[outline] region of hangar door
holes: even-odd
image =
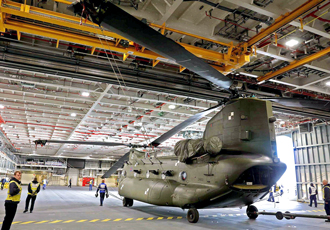
[[[330,179],[330,125],[321,125],[305,129],[301,129],[292,133],[292,137],[294,152],[295,168],[296,172],[297,192],[298,199],[305,199],[309,197],[308,192],[309,184],[312,182],[317,185],[318,193],[319,194],[318,199],[322,200],[323,195],[322,192],[322,181],[325,179],[329,181]]]

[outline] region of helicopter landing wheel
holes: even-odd
[[[249,205],[246,210],[247,215],[249,218],[250,219],[256,219],[258,216],[258,209],[253,205]]]
[[[191,223],[197,223],[199,219],[199,213],[197,209],[195,208],[190,208],[187,213],[187,220]]]
[[[133,199],[128,198],[124,197],[123,200],[123,205],[124,207],[131,206],[129,207],[133,206]]]

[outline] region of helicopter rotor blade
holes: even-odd
[[[99,25],[138,44],[161,55],[166,58],[190,70],[218,86],[225,89],[229,89],[232,84],[232,80],[227,77],[212,67],[203,60],[186,50],[185,48],[174,41],[166,37],[149,26],[145,23],[137,19],[125,11],[108,1],[107,6],[107,10],[105,14],[98,17],[103,19]]]
[[[130,151],[126,153],[113,165],[101,178],[107,178],[111,176],[113,174],[120,168],[124,165],[125,161],[127,161],[129,158]]]
[[[330,101],[324,100],[307,99],[293,98],[259,98],[265,100],[269,100],[280,104],[285,106],[292,107],[307,108],[320,110],[330,112]]]
[[[163,134],[151,143],[150,146],[152,146],[156,147],[165,141],[170,138],[174,135],[188,126],[202,118],[215,110],[221,106],[223,104],[219,104],[215,106],[196,114],[192,116],[183,122],[176,126],[170,130]]]
[[[130,144],[119,143],[113,142],[99,142],[81,141],[73,141],[55,140],[37,140],[35,141],[34,141],[36,145],[40,144],[41,145],[45,145],[47,143],[54,143],[67,144],[71,144],[88,145],[95,145],[112,146],[126,146],[130,147],[132,145]]]

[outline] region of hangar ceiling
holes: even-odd
[[[26,2],[35,7],[21,13],[20,5],[7,0],[2,7],[2,11],[7,10],[6,31],[1,34],[0,49],[0,115],[1,131],[20,154],[103,159],[116,159],[129,149],[122,147],[82,146],[54,144],[36,148],[32,140],[39,139],[94,141],[103,141],[142,144],[148,143],[192,115],[216,104],[230,95],[226,92],[222,91],[196,75],[167,60],[160,59],[148,59],[152,54],[144,51],[136,44],[131,44],[133,52],[124,54],[119,51],[125,48],[124,40],[116,39],[104,32],[100,34],[79,30],[80,18],[72,19],[63,19],[62,14],[73,15],[67,9],[65,1],[55,1]],[[214,53],[220,54],[228,52],[228,44],[236,45],[247,40],[274,22],[276,18],[286,12],[290,12],[307,1],[301,0],[253,0],[175,1],[165,0],[126,1],[115,0],[115,3],[134,16],[145,19],[161,32],[163,23],[166,23],[165,36],[185,45],[213,65],[217,65]],[[270,35],[257,44],[257,56],[251,56],[250,62],[238,67],[227,76],[244,84],[244,92],[249,95],[254,94],[258,96],[279,96],[329,99],[330,75],[328,54],[314,61],[263,82],[257,82],[256,78],[285,67],[290,63],[312,55],[328,47],[330,24],[329,3],[325,2],[317,8],[312,9],[303,16],[303,30],[298,19],[285,26],[275,35]],[[274,109],[277,119],[277,133],[284,133],[297,128],[297,124],[327,120],[329,113],[305,109],[286,108],[275,104]],[[167,141],[162,145],[172,147],[180,139],[202,135],[206,123],[214,112]],[[296,46],[289,48],[285,43],[294,38],[299,42]],[[99,49],[91,45],[93,36],[98,37]],[[62,37],[69,34],[81,38],[81,42],[78,40]],[[68,27],[66,23],[70,20],[77,28]],[[54,23],[62,18],[63,25]],[[45,15],[45,10],[49,10],[49,14]],[[92,25],[90,30],[97,30]],[[82,26],[86,25],[83,18]]]

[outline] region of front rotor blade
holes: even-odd
[[[280,104],[286,106],[291,107],[308,108],[312,109],[316,109],[324,111],[330,112],[330,101],[322,100],[309,99],[291,98],[260,98],[264,100],[269,100]]]
[[[216,106],[215,106],[196,114],[192,116],[186,120],[170,130],[165,133],[151,143],[150,146],[154,146],[156,147],[165,141],[170,138],[174,135],[188,126],[202,118],[215,110],[221,106],[221,104],[220,104]]]
[[[47,143],[54,143],[67,144],[71,144],[88,145],[95,145],[112,146],[129,146],[131,145],[127,144],[112,142],[98,142],[80,141],[72,141],[54,140],[37,140],[36,139],[35,144],[40,144],[45,145]]]
[[[174,41],[164,36],[150,27],[146,24],[132,16],[120,8],[109,2],[108,3],[108,7],[103,20],[100,25],[105,28],[120,35],[169,59],[176,62],[178,64],[185,67],[218,86],[227,89],[231,86],[232,82],[230,79],[212,67],[203,60],[197,57],[178,44]]]
[[[124,153],[126,154],[120,158],[102,177],[103,178],[108,178],[113,174],[120,168],[124,165],[125,161],[126,161],[130,158],[129,157],[130,152],[126,152],[128,153]]]

